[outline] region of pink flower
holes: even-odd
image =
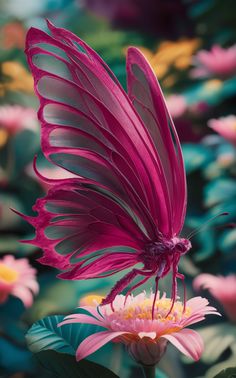
[[[201,337],[196,331],[186,328],[188,326],[204,319],[206,314],[218,314],[215,308],[208,306],[208,301],[201,297],[196,297],[187,301],[185,313],[182,302],[176,301],[170,314],[169,312],[172,300],[164,295],[160,297],[159,293],[155,304],[154,319],[152,319],[152,308],[154,297],[154,293],[148,296],[144,292],[136,296],[129,295],[127,298],[122,295],[117,295],[113,303],[114,312],[110,305],[106,305],[97,307],[93,306],[84,306],[79,308],[87,311],[89,314],[74,314],[67,316],[60,325],[72,323],[82,323],[98,325],[106,328],[106,330],[92,335],[85,339],[79,346],[76,353],[76,357],[78,361],[83,359],[97,350],[110,341],[119,342],[125,344],[129,352],[137,362],[146,365],[154,365],[160,360],[165,351],[168,341],[170,342],[185,355],[195,360],[199,359],[203,350],[203,343]]]
[[[230,275],[226,277],[220,276],[216,276],[209,274],[200,274],[194,281],[193,285],[195,290],[199,290],[202,286],[203,289],[208,289],[212,296],[214,296],[222,305],[228,317],[234,322],[236,322],[236,275]]]
[[[39,286],[36,280],[36,270],[31,267],[26,258],[15,259],[12,255],[5,255],[0,261],[0,304],[5,302],[10,294],[19,298],[23,303],[27,307],[31,307],[33,300],[33,294],[37,294],[39,290]]]
[[[227,115],[229,116],[218,118],[220,119],[212,119],[208,121],[208,126],[211,128],[227,140],[233,144],[236,145],[236,116],[234,115]]]
[[[206,77],[210,77],[212,76],[224,78],[230,77],[236,74],[236,45],[234,45],[229,48],[223,48],[218,45],[214,45],[210,51],[202,50],[198,52],[194,58],[193,62],[196,67],[191,72],[191,76],[197,78]]]
[[[187,109],[187,105],[185,97],[181,95],[172,95],[168,97],[167,98],[166,100],[169,111],[173,119],[179,118],[180,117],[184,114]]]
[[[30,108],[26,108],[16,105],[3,105],[5,106],[0,106],[0,127],[8,131],[9,133],[13,135],[23,129],[27,128],[32,130],[36,130],[37,128],[37,124],[36,113],[34,109]]]

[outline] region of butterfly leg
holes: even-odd
[[[157,296],[158,290],[159,277],[157,276],[155,280],[155,291],[154,298],[152,306],[152,319],[154,319],[154,313],[156,300]]]
[[[111,290],[107,297],[103,299],[102,304],[103,305],[107,304],[112,303],[116,295],[118,294],[125,289],[134,278],[139,274],[145,276],[149,278],[151,276],[151,272],[149,271],[145,271],[134,268],[131,272],[127,273],[124,277],[119,280]]]
[[[125,301],[124,303],[125,305],[128,297],[131,293],[131,292],[143,284],[148,280],[150,279],[151,275],[150,273],[150,276],[147,276],[142,280],[135,285],[130,288],[127,292],[125,296]]]
[[[181,280],[183,285],[184,295],[184,300],[183,313],[185,313],[186,307],[186,301],[187,297],[185,281],[185,276],[182,274],[178,272],[176,276],[176,278],[182,279]]]
[[[178,272],[178,266],[179,258],[175,258],[173,264],[172,282],[172,288],[171,295],[172,301],[171,306],[166,316],[167,318],[169,314],[170,314],[173,309],[177,296],[177,278],[179,273]]]
[[[131,272],[127,273],[124,277],[119,280],[111,290],[109,294],[103,300],[101,304],[103,305],[108,304],[113,302],[116,295],[120,293],[123,289],[127,287],[128,285],[136,276],[138,274],[134,268]]]

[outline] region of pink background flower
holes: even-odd
[[[185,97],[181,95],[175,95],[177,94],[173,95],[172,95],[166,98],[167,105],[170,113],[173,119],[181,117],[185,112],[187,109],[187,103]]]
[[[224,138],[233,144],[236,145],[236,116],[234,115],[227,115],[229,116],[218,118],[220,119],[212,119],[208,121],[208,126],[218,133],[219,134]]]
[[[193,59],[193,63],[196,67],[191,72],[191,76],[197,78],[214,76],[223,78],[230,77],[236,74],[236,44],[229,48],[223,48],[218,45],[214,45],[210,51],[203,50],[199,51]]]
[[[236,275],[230,275],[226,277],[220,276],[216,276],[209,274],[200,274],[194,281],[193,285],[196,290],[198,290],[202,287],[204,289],[208,289],[211,294],[221,303],[227,315],[232,321],[236,322]]]
[[[117,295],[113,303],[114,312],[110,305],[106,305],[97,307],[93,306],[84,306],[80,308],[86,310],[89,314],[74,314],[67,316],[60,325],[72,323],[84,323],[98,325],[106,328],[106,330],[92,335],[85,339],[79,346],[76,353],[76,357],[78,361],[83,359],[97,350],[110,341],[125,343],[131,355],[139,362],[145,365],[154,365],[160,360],[165,351],[168,340],[171,343],[185,355],[195,360],[199,359],[203,350],[203,343],[201,337],[196,331],[185,328],[204,319],[206,314],[217,314],[215,307],[208,306],[208,302],[205,298],[197,297],[187,300],[185,313],[182,302],[176,301],[170,314],[171,300],[164,295],[160,298],[159,294],[155,305],[154,318],[152,320],[152,308],[154,295],[147,296],[145,292],[135,296],[129,296]]]
[[[20,131],[25,128],[33,130],[37,130],[38,125],[36,116],[36,112],[35,110],[31,108],[27,108],[17,105],[3,105],[5,106],[0,106],[0,127],[3,128],[11,134],[14,134]]]
[[[29,261],[25,258],[16,259],[11,255],[5,255],[0,261],[0,304],[5,302],[10,294],[19,298],[23,303],[25,307],[30,307],[33,302],[33,294],[37,294],[39,290],[39,286],[36,280],[36,270],[30,266]]]

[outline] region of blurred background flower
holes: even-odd
[[[39,286],[36,280],[36,270],[31,267],[28,262],[27,258],[16,259],[10,255],[5,255],[0,261],[0,303],[4,303],[7,299],[10,294],[20,299],[23,303],[25,307],[31,306],[33,302],[33,294],[37,294],[39,290]]]
[[[236,116],[232,115],[227,115],[229,116],[218,118],[220,119],[212,119],[208,121],[208,126],[218,133],[224,138],[233,144],[236,144]]]
[[[31,108],[26,108],[16,105],[10,106],[9,104],[4,106],[0,106],[0,128],[5,130],[11,136],[20,131],[24,129],[29,129],[34,130],[38,127],[38,123],[35,110]]]
[[[212,296],[218,300],[222,305],[227,316],[234,322],[236,322],[236,275],[230,275],[226,277],[220,276],[216,276],[209,274],[200,274],[193,282],[195,290],[199,291],[199,288],[208,289]]]
[[[220,276],[214,276],[213,274],[201,274],[193,280],[193,285],[195,290],[199,292],[201,288],[209,291],[212,296],[219,302],[222,307],[225,314],[230,321],[228,323],[226,319],[223,323],[215,325],[210,325],[198,330],[203,338],[206,346],[202,358],[205,363],[210,364],[214,363],[218,361],[216,365],[209,369],[206,376],[209,377],[213,377],[223,369],[229,366],[231,362],[235,360],[236,356],[236,331],[235,327],[236,319],[236,275]],[[221,356],[228,350],[228,357],[224,362],[219,362]]]
[[[108,2],[105,0],[85,0],[85,4],[88,9],[94,12],[94,13],[107,19],[111,22],[114,27],[129,28],[136,28],[145,32],[153,33],[158,36],[170,36],[174,38],[182,34],[191,34],[193,30],[187,11],[188,7],[180,0],[169,0],[164,2],[159,0],[151,0],[147,3],[143,0],[133,1],[135,0],[112,0]]]
[[[215,76],[216,77],[225,78],[233,76],[236,74],[236,45],[232,46],[229,48],[223,48],[218,45],[213,45],[210,51],[203,50],[199,51],[193,59],[193,64],[197,67],[191,71],[192,77],[198,78]]]
[[[1,64],[2,81],[0,87],[0,95],[2,96],[6,95],[7,90],[8,91],[20,91],[28,93],[33,94],[33,80],[31,75],[26,68],[22,66],[23,65],[18,62],[12,61],[6,61]]]

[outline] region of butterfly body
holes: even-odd
[[[162,275],[161,271],[170,270],[172,264],[175,259],[179,259],[182,255],[188,252],[191,247],[191,242],[187,239],[175,237],[171,239],[167,239],[162,237],[159,241],[150,243],[146,245],[145,249],[141,255],[141,259],[144,265],[144,269],[149,269],[155,271],[160,278]],[[165,268],[159,268],[165,266]],[[159,269],[161,273],[158,273]]]
[[[34,210],[39,214],[35,217],[22,216],[35,227],[36,233],[34,240],[28,242],[42,248],[44,252],[39,262],[61,269],[60,279],[86,279],[106,277],[126,269],[131,269],[112,289],[104,302],[109,303],[136,278],[140,280],[131,288],[136,288],[154,275],[156,282],[172,270],[175,296],[176,278],[181,278],[178,272],[178,264],[180,257],[190,249],[191,244],[187,239],[179,238],[184,223],[187,201],[185,172],[181,148],[176,131],[168,111],[158,82],[148,63],[138,49],[132,47],[128,49],[127,64],[128,93],[125,92],[114,75],[98,55],[83,41],[67,30],[58,28],[48,22],[50,35],[33,27],[28,33],[26,43],[26,52],[29,65],[35,81],[35,91],[41,101],[38,116],[42,126],[41,139],[42,152],[50,162],[73,174],[76,178],[58,179],[44,179],[52,186],[46,196],[37,200]],[[144,266],[139,269],[135,267],[141,262]]]

